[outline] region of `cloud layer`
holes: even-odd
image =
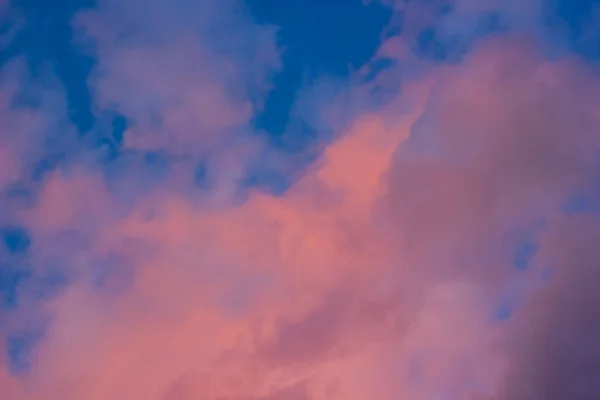
[[[531,1],[522,7],[515,2],[452,2],[450,14],[395,4],[413,26],[442,26],[442,36],[468,38],[468,46],[452,63],[430,62],[412,49],[412,31],[383,40],[378,56],[393,61],[372,79],[351,81],[328,106],[315,111],[334,133],[318,144],[319,156],[298,173],[289,172],[299,159],[275,149],[252,124],[280,64],[275,27],[256,24],[242,4],[234,1],[103,1],[74,17],[78,47],[97,58],[89,83],[97,121],[93,132],[105,146],[78,134],[68,119],[64,91],[49,66],[44,74],[32,74],[25,59],[12,59],[0,74],[0,221],[4,246],[0,251],[0,282],[4,302],[0,314],[0,389],[7,400],[147,399],[152,400],[342,400],[392,399],[513,400],[594,399],[600,396],[600,299],[597,290],[600,230],[597,210],[600,133],[598,73],[582,59],[568,55],[553,58],[528,25],[540,8]],[[475,22],[493,10],[513,22],[511,32],[481,38]],[[287,177],[289,186],[281,195],[253,183],[269,170]],[[127,120],[122,134],[106,128],[115,114]],[[301,101],[323,104],[318,87]],[[384,103],[373,94],[390,88]]]

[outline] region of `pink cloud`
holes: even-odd
[[[570,196],[594,180],[598,145],[597,78],[576,60],[547,61],[521,36],[483,42],[464,62],[451,66],[431,66],[384,107],[356,113],[356,104],[367,103],[365,86],[351,89],[350,121],[289,190],[279,197],[251,189],[240,202],[238,179],[249,163],[270,150],[252,136],[248,122],[256,105],[253,90],[238,90],[241,82],[262,86],[277,60],[272,29],[254,26],[243,17],[244,28],[223,39],[232,53],[218,54],[203,37],[214,25],[228,27],[228,7],[207,6],[197,35],[186,35],[197,23],[181,8],[157,1],[141,9],[136,2],[101,2],[100,7],[77,19],[98,46],[99,65],[92,83],[97,108],[114,107],[134,122],[125,136],[128,148],[164,150],[172,155],[196,158],[209,154],[223,177],[216,201],[189,194],[191,163],[171,168],[169,178],[131,201],[124,193],[137,177],[124,172],[123,186],[113,186],[85,156],[43,178],[35,204],[18,214],[34,237],[32,260],[40,267],[51,261],[65,266],[70,284],[36,311],[51,317],[47,331],[33,351],[31,371],[15,377],[0,363],[0,388],[12,399],[50,400],[103,399],[309,400],[428,399],[432,397],[514,399],[577,398],[568,386],[554,386],[579,367],[585,350],[595,351],[594,335],[581,334],[583,325],[596,317],[595,301],[597,221],[562,213]],[[515,237],[543,219],[547,225],[530,269],[518,272],[511,266]],[[40,149],[18,141],[0,149],[0,184],[7,185],[20,176],[21,162]],[[526,288],[523,304],[507,322],[492,321],[505,288],[517,280]],[[1,144],[15,136],[3,132],[29,132],[30,121],[46,121],[44,111],[26,118],[3,106]],[[249,65],[239,52],[247,32],[260,56]],[[555,331],[580,348],[566,358]],[[549,284],[544,284],[541,274],[548,265],[556,270]],[[590,378],[584,389],[597,393]],[[530,376],[537,386],[526,388]],[[385,74],[375,84],[387,84]]]

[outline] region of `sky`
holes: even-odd
[[[594,400],[600,398],[600,249],[600,0],[85,0],[0,0],[0,398],[10,400]]]

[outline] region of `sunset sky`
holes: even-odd
[[[0,0],[0,400],[600,400],[600,0]]]

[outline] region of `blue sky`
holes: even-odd
[[[350,72],[358,69],[371,59],[385,34],[392,15],[391,9],[374,2],[365,5],[363,0],[308,0],[304,1],[251,0],[246,4],[258,23],[272,24],[278,27],[278,44],[283,50],[283,68],[273,80],[273,88],[267,97],[265,109],[257,118],[256,125],[275,137],[284,135],[290,111],[300,87],[325,76],[348,78]],[[69,106],[70,117],[82,132],[91,131],[94,121],[86,80],[94,64],[93,58],[83,53],[75,46],[71,19],[77,11],[93,6],[94,0],[66,0],[55,2],[40,0],[13,0],[12,4],[18,9],[24,25],[8,48],[0,52],[0,64],[17,55],[26,55],[34,71],[48,61],[65,85]],[[600,2],[596,0],[547,0],[545,4],[546,35],[551,43],[563,43],[574,51],[594,60],[600,56],[600,30],[594,26],[594,9]],[[438,40],[432,27],[424,27],[414,50],[426,56],[444,59],[454,47],[453,43]],[[488,22],[484,22],[481,33],[486,34],[502,27],[491,14]]]
[[[391,10],[378,4],[363,5],[361,0],[348,0],[342,4],[338,1],[299,1],[251,0],[247,5],[256,20],[260,23],[278,26],[278,44],[283,50],[283,68],[273,81],[274,86],[267,99],[265,109],[257,118],[257,125],[273,136],[281,136],[285,131],[290,110],[300,87],[324,76],[347,78],[350,72],[359,68],[372,57],[378,46],[384,29],[391,18]],[[93,0],[71,0],[52,3],[42,0],[20,0],[12,3],[21,11],[25,26],[8,48],[2,52],[2,62],[17,54],[26,54],[34,70],[42,63],[50,62],[66,87],[70,108],[70,117],[82,132],[90,131],[94,123],[86,81],[95,61],[72,44],[74,40],[71,19],[76,12],[93,5]]]

